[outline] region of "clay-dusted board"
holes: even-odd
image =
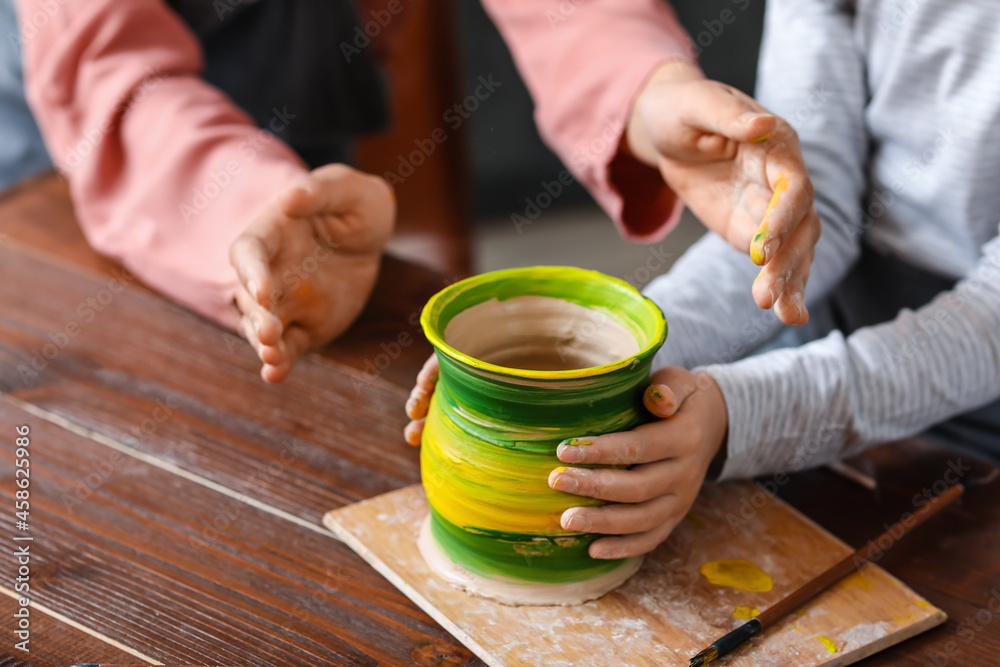
[[[324,519],[325,525],[472,651],[491,666],[563,666],[646,665],[687,667],[688,657],[744,621],[731,617],[737,605],[764,609],[850,552],[851,548],[778,499],[769,496],[751,482],[706,485],[688,517],[660,547],[647,557],[642,569],[622,587],[599,600],[574,607],[512,607],[468,595],[431,574],[417,550],[416,538],[428,507],[421,487],[408,487],[329,512]],[[726,660],[728,667],[845,666],[946,621],[946,615],[879,567],[867,564]],[[750,560],[774,577],[774,589],[765,594],[712,586],[698,570],[705,561],[739,558]],[[827,637],[838,649],[832,654],[817,637]]]

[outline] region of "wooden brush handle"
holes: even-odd
[[[764,611],[757,618],[764,629],[799,608],[811,599],[869,560],[883,549],[877,545],[885,538],[894,543],[918,526],[948,506],[965,492],[962,484],[956,484],[923,506],[903,521],[895,523],[883,533],[837,563],[824,572]]]

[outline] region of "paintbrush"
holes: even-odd
[[[878,545],[884,538],[894,543],[909,532],[951,504],[965,492],[981,481],[990,482],[995,475],[983,480],[971,478],[951,487],[907,517],[904,521],[897,522],[880,535],[795,591],[767,609],[754,618],[717,640],[690,659],[689,667],[702,667],[732,652],[751,638],[801,607],[808,601],[883,551]]]

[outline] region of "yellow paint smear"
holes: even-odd
[[[872,584],[866,575],[861,572],[857,571],[841,580],[840,585],[846,587],[855,587],[862,590],[872,590]]]
[[[823,636],[816,636],[813,638],[822,643],[825,648],[831,653],[837,653],[837,648],[834,642],[827,637]]]
[[[894,622],[898,624],[904,624],[908,622],[913,619],[915,613],[911,613],[905,616],[894,618]]]
[[[781,194],[787,191],[789,183],[789,172],[779,172],[774,183],[772,196],[764,215],[762,221],[755,234],[751,243],[750,252],[752,261],[757,265],[762,265],[769,259],[764,250],[764,245],[769,239],[769,220],[773,211],[779,203]]]
[[[729,587],[750,592],[767,592],[773,589],[773,578],[756,565],[746,559],[729,559],[731,560],[708,561],[700,567],[699,572],[711,583],[718,586]]]
[[[741,606],[737,606],[732,615],[733,618],[744,620],[750,620],[756,617],[761,613],[760,610],[754,607]]]

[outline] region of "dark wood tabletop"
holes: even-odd
[[[0,593],[0,665],[60,666],[84,663],[281,666],[372,665],[480,665],[479,660],[319,524],[324,511],[419,482],[418,451],[402,442],[403,404],[413,377],[431,350],[420,333],[417,316],[425,300],[452,279],[388,257],[371,304],[349,333],[323,351],[306,356],[282,385],[265,385],[252,349],[232,334],[147,289],[132,276],[89,250],[74,220],[63,182],[47,176],[22,186],[0,198],[0,476],[2,485]],[[1000,665],[1000,483],[978,488],[911,537],[889,549],[878,563],[949,614],[947,624],[866,660],[864,665]],[[910,441],[877,448],[859,461],[878,481],[872,492],[824,469],[797,474],[779,489],[779,495],[848,543],[859,545],[914,508],[915,496],[957,466],[983,475],[990,467],[923,442]],[[18,563],[14,552],[28,545],[30,654],[17,649]],[[29,515],[16,515],[17,426],[29,426]]]

